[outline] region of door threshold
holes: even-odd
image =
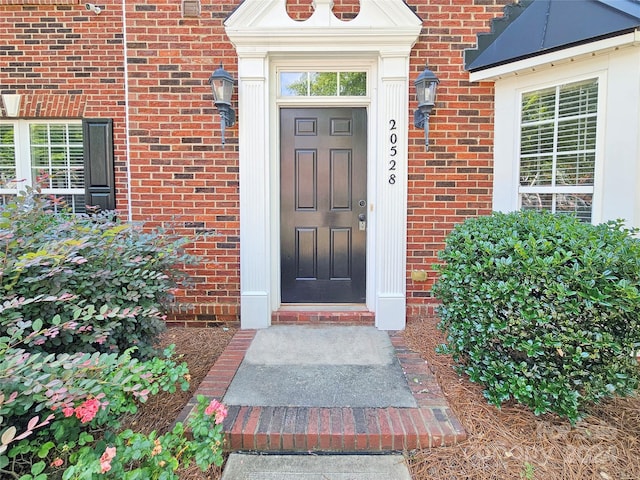
[[[315,304],[298,303],[294,304],[281,304],[277,311],[289,312],[293,312],[297,311],[302,312],[369,312],[369,311],[365,304],[357,304],[349,303],[339,304],[335,303],[327,304]]]

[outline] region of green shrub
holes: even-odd
[[[56,317],[51,327],[43,328],[42,322],[17,321],[7,328],[7,336],[0,336],[0,478],[19,478],[24,480],[156,478],[177,480],[176,468],[188,466],[193,460],[204,471],[213,463],[222,464],[222,423],[227,414],[226,406],[199,396],[197,406],[184,425],[178,422],[172,430],[161,435],[154,431],[147,435],[120,428],[120,415],[136,412],[139,403],[161,391],[174,393],[179,385],[184,392],[188,389],[188,369],[185,363],[179,364],[172,359],[174,346],[166,348],[163,356],[143,361],[131,357],[131,350],[120,353],[103,353],[47,354],[30,352],[30,346],[41,337],[50,337],[66,330],[77,331],[85,324],[75,320],[63,323]],[[1,313],[35,305],[43,306],[54,301],[71,302],[73,297],[67,295],[57,298],[52,296],[8,301],[0,305]],[[82,334],[89,343],[100,338],[102,332],[86,332]],[[93,308],[85,307],[77,318],[100,314]]]
[[[147,357],[154,353],[153,345],[165,327],[164,316],[172,300],[171,289],[181,285],[187,276],[175,266],[195,263],[195,258],[184,253],[182,246],[191,239],[169,235],[165,232],[145,232],[138,226],[122,222],[111,212],[92,215],[54,214],[51,203],[33,191],[11,203],[0,208],[0,286],[5,300],[43,296],[73,295],[75,301],[55,301],[23,305],[20,310],[8,310],[7,315],[22,315],[17,320],[42,321],[46,328],[57,315],[61,324],[76,319],[80,309],[93,305],[98,312],[89,311],[85,320],[92,320],[85,328],[107,330],[98,344],[84,342],[77,331],[63,330],[31,347],[48,353],[99,352],[123,351],[136,345],[136,356]],[[0,318],[0,335],[6,332],[6,318]]]
[[[515,212],[471,219],[456,227],[449,236],[440,257],[445,263],[437,267],[440,274],[433,291],[441,301],[439,326],[447,335],[447,343],[441,350],[452,354],[460,372],[466,372],[471,380],[484,385],[486,399],[498,406],[512,398],[529,407],[537,414],[554,412],[576,423],[585,413],[585,406],[606,396],[630,394],[638,388],[640,373],[634,354],[640,349],[640,241],[618,221],[596,226],[579,222],[575,217],[532,212]]]

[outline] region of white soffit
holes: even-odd
[[[636,30],[629,33],[548,53],[470,73],[470,82],[487,81],[495,81],[504,78],[526,74],[539,71],[563,64],[618,50],[621,48],[640,45],[640,32]]]
[[[245,0],[229,17],[225,22],[225,28],[228,36],[239,52],[245,47],[272,52],[284,51],[343,51],[347,45],[350,51],[369,51],[387,48],[408,51],[414,44],[422,28],[422,20],[401,0],[360,0],[360,10],[356,18],[346,21],[339,20],[331,10],[332,0],[314,0],[315,10],[308,20],[298,21],[291,19],[286,11],[286,0]]]

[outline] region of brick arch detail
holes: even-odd
[[[87,100],[87,95],[35,94],[23,94],[22,97],[18,117],[23,118],[83,118]],[[3,109],[3,116],[7,116],[6,115]]]

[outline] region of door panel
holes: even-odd
[[[366,230],[360,228],[359,215],[366,215],[366,110],[362,108],[284,108],[280,110],[281,132],[281,249],[282,303],[364,303],[366,291]]]

